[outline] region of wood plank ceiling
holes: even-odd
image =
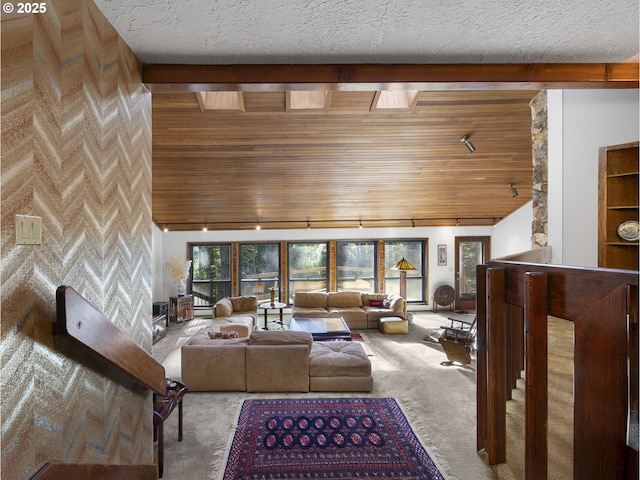
[[[476,225],[492,225],[530,200],[532,183],[531,116],[529,102],[538,90],[440,91],[415,91],[404,94],[408,99],[406,108],[378,108],[398,100],[376,91],[324,91],[326,105],[320,109],[309,96],[283,91],[241,91],[237,105],[223,105],[223,109],[203,109],[207,97],[198,93],[153,91],[153,216],[158,227],[176,230],[273,228],[366,227]],[[471,154],[459,139],[466,135],[477,149]],[[512,183],[520,194],[515,198],[508,185]],[[292,100],[309,103],[298,109]]]

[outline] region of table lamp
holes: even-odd
[[[393,268],[400,271],[400,296],[406,299],[406,281],[407,275],[406,270],[417,270],[414,266],[403,257],[400,261],[399,260]]]

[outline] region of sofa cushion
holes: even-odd
[[[329,316],[327,309],[323,307],[293,307],[292,312],[292,317],[299,318],[323,318]]]
[[[274,345],[297,344],[307,344],[310,348],[313,343],[313,339],[311,334],[307,332],[276,331],[259,331],[253,332],[249,338],[249,345]]]
[[[318,292],[296,292],[294,295],[294,306],[298,307],[309,308],[314,308],[321,307],[323,308],[327,306],[327,294]]]
[[[248,392],[309,392],[309,357],[310,347],[305,344],[272,345],[264,344],[254,344],[247,347],[245,352],[246,356],[246,387]]]
[[[232,307],[233,312],[246,312],[257,311],[258,305],[257,297],[251,296],[240,296],[238,297],[229,297]]]
[[[214,335],[220,331],[217,327],[211,326],[202,329],[192,336],[187,343],[189,345],[229,345],[248,344],[248,337],[240,338],[211,338],[210,334]]]
[[[357,326],[351,322],[366,322],[367,316],[365,311],[359,307],[346,307],[342,308],[329,308],[329,317],[342,317],[349,326],[351,328],[362,328],[361,326]]]
[[[231,315],[233,311],[233,307],[230,298],[223,298],[216,303],[215,306],[216,317],[226,317]]]
[[[345,291],[343,292],[331,292],[327,294],[327,307],[341,308],[358,307],[362,306],[361,292],[349,291]]]
[[[393,295],[388,298],[389,302],[390,302],[388,307],[386,307],[397,313],[403,314],[399,316],[404,316],[403,312],[405,301],[401,296],[395,295]]]
[[[217,327],[219,331],[228,331],[235,330],[240,337],[248,337],[251,333],[253,331],[255,322],[251,316],[230,316],[226,317],[216,317],[213,321],[213,326]]]

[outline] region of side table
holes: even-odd
[[[164,326],[169,327],[169,303],[163,301],[153,302],[153,315],[154,317],[162,315],[166,316],[165,317],[166,325]]]
[[[181,382],[169,379],[166,379],[166,392],[164,396],[154,395],[154,410],[153,415],[154,437],[154,441],[158,440],[158,464],[159,474],[158,478],[162,478],[163,474],[163,443],[163,424],[176,407],[178,407],[178,441],[182,441],[183,431],[183,424],[182,420],[183,416],[183,397],[188,392],[188,388]]]
[[[277,302],[274,303],[269,302],[265,303],[259,304],[259,308],[264,309],[264,325],[263,329],[268,331],[268,310],[270,309],[275,310],[279,310],[279,321],[280,325],[284,325],[283,316],[283,309],[287,306],[285,303]]]

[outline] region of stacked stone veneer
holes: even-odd
[[[151,350],[151,96],[141,82],[141,65],[91,0],[48,0],[46,14],[2,14],[1,70],[2,80],[1,232],[2,236],[1,291],[1,330],[2,480],[29,478],[46,462],[153,464],[151,393],[120,384],[117,378],[109,377],[76,346],[65,343],[52,333],[56,288],[63,283],[74,287],[144,349]],[[15,245],[15,214],[37,215],[43,219],[43,244],[33,246]]]
[[[533,216],[532,227],[532,250],[547,246],[548,240],[547,226],[548,222],[548,145],[547,100],[547,92],[543,90],[536,95],[530,102],[532,117],[532,152],[533,168],[532,191]]]

